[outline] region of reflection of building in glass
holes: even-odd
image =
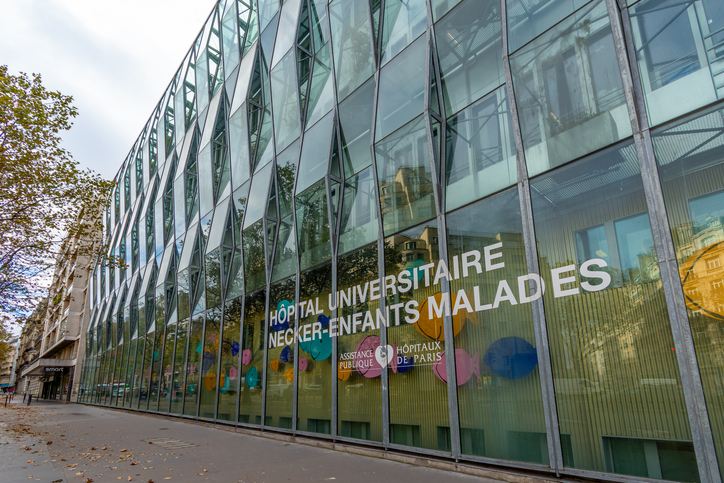
[[[87,288],[90,317],[83,374],[83,402],[220,421],[241,426],[433,454],[453,460],[508,466],[570,478],[627,479],[649,478],[716,483],[724,465],[724,258],[718,244],[724,241],[724,111],[721,107],[724,10],[716,0],[505,0],[505,15],[498,2],[425,0],[286,0],[222,0],[214,9],[120,169],[103,224],[110,253],[127,259],[126,268],[95,267]],[[277,317],[293,306],[297,312],[286,322]]]

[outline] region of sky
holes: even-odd
[[[79,112],[70,131],[62,133],[63,145],[83,167],[92,169],[108,180],[114,177],[206,20],[216,0],[124,0],[120,2],[80,0],[0,0],[0,65],[7,65],[11,74],[21,72],[41,74],[46,88],[72,96]]]

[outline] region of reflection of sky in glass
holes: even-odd
[[[649,253],[653,250],[653,242],[647,214],[642,214],[616,222],[615,226],[621,261],[622,269],[627,270],[639,268],[638,255]]]
[[[721,219],[724,215],[724,191],[722,191],[689,201],[689,206],[691,213],[691,217],[692,227],[694,234],[708,227],[709,223],[715,219]]]
[[[582,263],[587,260],[594,258],[599,258],[609,262],[609,251],[604,224],[589,229],[580,231],[576,233],[576,245],[578,258],[578,262]]]

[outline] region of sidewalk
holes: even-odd
[[[44,483],[74,482],[91,483],[127,481],[150,482],[199,482],[206,481],[239,483],[270,482],[313,482],[330,481],[370,483],[375,482],[403,482],[428,483],[450,482],[489,483],[498,481],[376,458],[219,429],[214,426],[75,404],[35,401],[28,407],[22,404],[22,398],[17,399],[7,408],[0,406],[0,480],[5,482],[40,481]],[[520,482],[533,480],[521,476]]]

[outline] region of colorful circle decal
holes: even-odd
[[[513,380],[523,378],[532,372],[537,364],[537,356],[536,349],[524,339],[517,337],[507,337],[495,341],[488,349],[482,361],[497,375]]]

